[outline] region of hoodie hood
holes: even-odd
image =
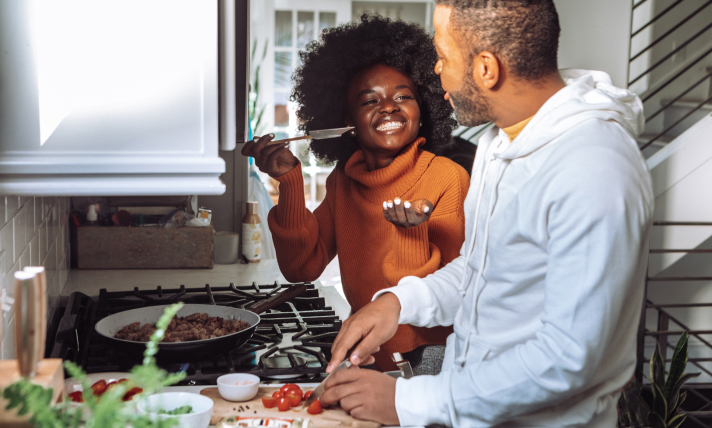
[[[634,139],[643,132],[645,124],[643,105],[638,96],[627,90],[613,86],[610,76],[606,72],[570,69],[561,70],[561,75],[567,85],[547,101],[508,149],[496,157],[503,159],[514,159],[528,155],[570,130],[582,122],[593,119],[618,122]]]

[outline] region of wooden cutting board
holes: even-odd
[[[253,399],[243,402],[231,402],[223,399],[220,395],[217,387],[201,389],[200,394],[213,399],[214,405],[210,423],[214,425],[223,418],[229,416],[252,416],[292,418],[309,418],[317,428],[381,428],[380,423],[357,420],[350,416],[341,408],[324,409],[320,415],[309,415],[306,410],[301,410],[301,405],[281,413],[276,407],[267,410],[262,404],[261,397],[270,396],[280,389],[275,387],[260,387],[258,393]],[[242,407],[243,411],[238,410]]]

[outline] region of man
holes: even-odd
[[[350,357],[352,364],[365,364],[372,360],[371,354],[391,336],[400,322],[421,326],[454,325],[455,333],[449,337],[441,374],[394,380],[381,373],[354,368],[338,372],[328,380],[322,402],[327,405],[338,402],[355,417],[402,425],[444,424],[458,427],[509,426],[560,426],[613,427],[616,423],[617,392],[632,376],[635,363],[635,338],[642,302],[648,240],[653,208],[650,175],[634,140],[643,128],[642,104],[635,95],[612,86],[606,73],[577,71],[560,74],[557,70],[559,20],[552,0],[438,0],[434,16],[435,42],[440,59],[435,67],[460,122],[468,127],[492,121],[497,125],[480,139],[469,194],[465,202],[466,239],[459,258],[425,279],[405,277],[397,286],[377,293],[372,302],[346,321],[333,346],[329,372],[346,357],[347,350],[359,343]]]

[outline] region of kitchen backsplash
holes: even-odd
[[[70,253],[68,219],[71,201],[66,197],[34,197],[0,196],[0,291],[2,295],[2,337],[0,341],[0,358],[5,359],[15,359],[14,334],[14,310],[12,306],[14,291],[13,273],[27,266],[35,266],[40,265],[46,267],[48,288],[48,316],[57,306],[61,291],[67,280],[70,266]]]

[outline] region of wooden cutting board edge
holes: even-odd
[[[267,417],[297,418],[304,419],[309,418],[317,428],[380,428],[382,424],[375,422],[358,420],[347,414],[344,410],[339,408],[323,410],[320,415],[311,415],[301,409],[301,405],[294,410],[280,412],[277,408],[267,409],[262,405],[261,398],[265,396],[270,396],[280,388],[274,387],[260,387],[258,393],[253,399],[242,402],[233,402],[225,400],[220,396],[217,386],[201,389],[200,394],[212,399],[214,404],[211,420],[212,425],[216,424],[223,418],[229,416],[258,417],[258,416]],[[244,408],[250,406],[249,410],[241,412],[237,411],[240,407]]]

